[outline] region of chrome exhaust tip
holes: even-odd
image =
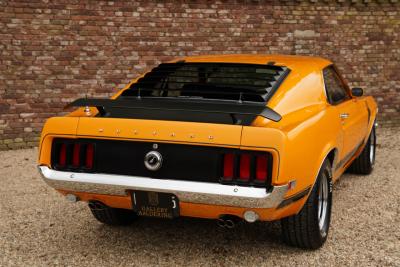
[[[217,225],[222,228],[226,228],[225,227],[226,224],[224,220],[220,218],[221,219],[217,219]]]
[[[244,216],[245,221],[249,223],[253,223],[257,221],[259,218],[259,217],[258,213],[255,212],[251,210],[249,210],[245,212],[243,216]]]
[[[224,216],[220,216],[220,217],[217,221],[217,225],[223,228],[233,229],[238,221],[240,220],[240,218],[232,215],[222,215]]]
[[[103,210],[107,208],[107,206],[106,205],[99,201],[94,201],[92,200],[88,202],[88,205],[90,209],[95,210]]]
[[[66,198],[69,202],[75,203],[79,201],[79,197],[76,196],[72,194],[68,194],[67,193]]]
[[[229,219],[225,221],[225,227],[229,229],[233,229],[235,226],[235,222]]]

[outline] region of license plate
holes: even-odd
[[[147,191],[133,191],[132,194],[132,205],[135,212],[140,216],[145,216],[163,218],[167,218],[171,219],[179,216],[179,201],[177,197],[173,194]]]

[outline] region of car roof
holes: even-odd
[[[295,69],[301,67],[308,66],[309,68],[311,64],[315,68],[322,69],[333,63],[326,59],[319,57],[305,56],[283,55],[254,54],[224,54],[222,55],[210,55],[190,56],[177,59],[172,62],[178,62],[183,60],[186,62],[197,62],[232,63],[257,64],[266,64],[270,62],[278,66],[285,66],[291,69]]]

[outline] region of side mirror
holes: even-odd
[[[351,91],[352,95],[357,97],[361,97],[363,94],[363,90],[362,88],[354,87],[356,88],[352,88]]]

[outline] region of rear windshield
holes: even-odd
[[[158,66],[141,78],[127,90],[122,93],[122,97],[127,96],[154,97],[194,98],[243,101],[266,102],[282,81],[288,72],[287,68],[271,65],[243,64],[219,63],[166,63]]]

